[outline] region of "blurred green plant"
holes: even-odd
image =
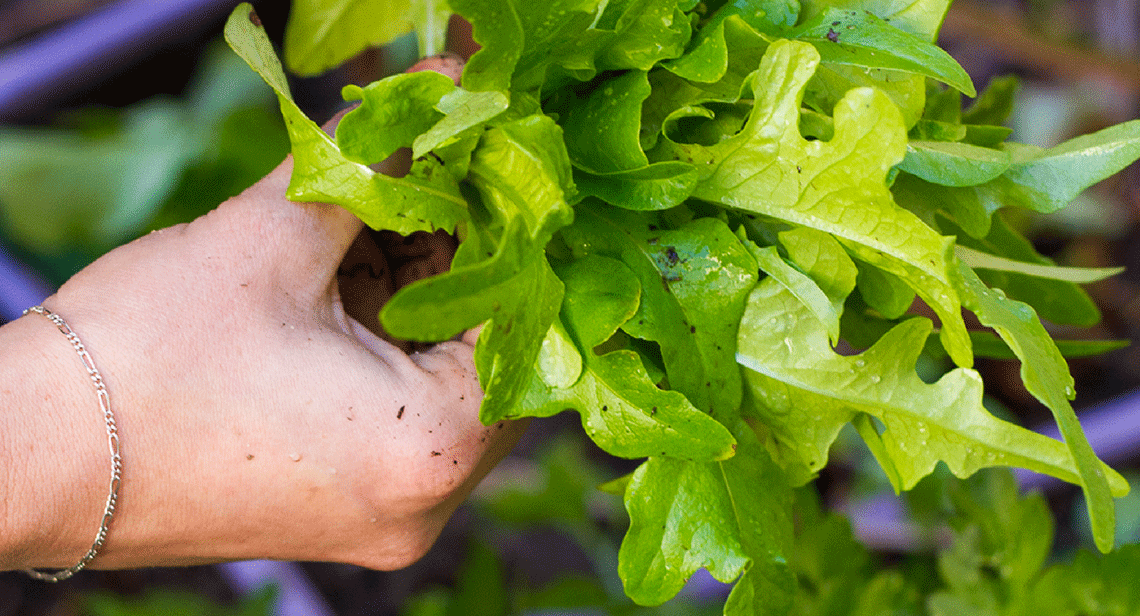
[[[276,587],[267,587],[244,598],[233,606],[224,606],[213,602],[200,594],[164,589],[153,589],[138,597],[128,597],[105,591],[85,593],[82,598],[84,616],[272,616],[277,594]]]
[[[60,282],[102,253],[149,230],[194,219],[264,176],[290,151],[281,116],[274,111],[272,91],[219,41],[209,48],[183,98],[155,97],[121,109],[82,109],[69,115],[56,127],[0,127],[0,225],[5,235],[33,258],[46,262],[49,276]]]

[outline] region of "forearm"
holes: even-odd
[[[70,343],[49,320],[37,315],[29,315],[0,328],[0,431],[0,491],[0,571],[28,567],[66,567],[75,564],[91,546],[105,505],[110,463],[104,424],[90,379]]]

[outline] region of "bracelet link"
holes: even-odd
[[[99,528],[92,546],[75,566],[54,572],[43,572],[30,569],[24,571],[36,579],[50,582],[58,582],[69,578],[87,566],[94,558],[105,542],[110,524],[113,518],[118,500],[118,493],[122,480],[122,461],[118,431],[108,392],[101,374],[79,337],[59,315],[41,306],[34,306],[23,313],[35,312],[51,320],[66,338],[79,356],[94,386],[106,428],[109,449],[111,456],[111,471],[108,496]]]

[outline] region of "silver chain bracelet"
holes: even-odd
[[[30,569],[24,571],[36,579],[51,582],[58,582],[69,578],[87,566],[94,558],[106,540],[108,529],[114,514],[121,482],[122,468],[119,439],[115,418],[110,403],[108,392],[101,375],[83,344],[62,317],[41,306],[36,306],[24,311],[25,315],[31,311],[50,319],[65,336],[81,359],[95,388],[105,423],[111,457],[111,473],[109,493],[99,529],[92,546],[75,566],[52,573],[42,572]]]

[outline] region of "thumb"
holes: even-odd
[[[298,292],[311,291],[314,296],[324,295],[335,279],[336,271],[364,224],[352,213],[339,206],[323,203],[290,201],[285,196],[292,175],[293,159],[291,154],[271,173],[220,209],[240,209],[246,217],[252,214],[252,228],[269,234],[268,245],[278,247],[271,258],[278,259],[279,271],[289,278],[287,285]],[[412,72],[431,70],[441,73],[458,82],[463,66],[462,60],[452,56],[440,56],[422,60],[407,71]],[[405,148],[372,168],[378,172],[393,176],[400,176],[407,172],[410,157]],[[350,108],[340,112],[321,127],[332,137],[336,127]],[[297,289],[298,285],[310,287],[306,289]]]

